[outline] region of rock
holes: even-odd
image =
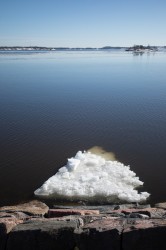
[[[166,220],[160,219],[151,219],[147,220],[136,220],[128,221],[128,224],[125,225],[125,228],[123,232],[122,241],[122,249],[125,250],[161,250],[165,249],[165,245],[166,227]]]
[[[15,218],[23,220],[26,220],[32,217],[22,212],[16,212],[18,211],[14,212],[13,211],[13,216],[14,214]]]
[[[151,205],[149,204],[137,204],[136,208],[139,209],[151,208]]]
[[[155,211],[155,207],[150,213],[150,217],[152,218],[161,219],[159,218],[164,218],[166,214],[166,211],[163,209],[156,209]]]
[[[112,213],[120,214],[121,213],[126,215],[127,217],[131,215],[129,214],[133,214],[135,213],[143,215],[146,215],[150,217],[151,218],[163,218],[165,216],[166,212],[165,210],[156,208],[149,208],[145,209],[133,209],[117,210],[113,211]]]
[[[99,214],[101,215],[98,215],[94,216],[96,215],[84,216],[78,216],[78,218],[82,219],[85,226],[86,226],[91,223],[95,221],[100,221],[105,220],[109,219],[107,220],[114,219],[118,219],[117,217],[109,215]],[[66,218],[68,217],[64,217],[62,218]]]
[[[78,206],[63,206],[53,205],[53,208],[56,209],[71,209],[88,210],[99,210],[100,213],[111,213],[111,211],[116,210],[130,209],[134,208],[141,209],[146,208],[150,208],[150,205],[148,204],[142,204],[133,203],[129,204],[111,205],[90,206],[86,205]]]
[[[48,207],[47,205],[39,201],[35,200],[32,201],[27,203],[25,203],[13,206],[5,206],[0,208],[0,211],[8,212],[11,211],[18,212],[22,212],[26,213],[30,215],[43,215],[47,213],[49,208]]]
[[[65,250],[74,249],[75,245],[74,235],[73,233],[74,231],[77,227],[77,223],[74,221],[60,221],[48,219],[42,219],[44,220],[39,220],[29,221],[25,223],[16,226],[9,234],[7,243],[6,250],[11,250],[15,249],[20,250],[55,250]]]
[[[138,219],[136,218],[145,219],[149,219],[149,216],[144,214],[136,213],[132,213],[128,215],[128,218],[133,218]]]
[[[46,249],[50,250],[54,249],[59,250],[116,250],[161,250],[165,249],[166,221],[166,210],[164,207],[164,203],[160,204],[156,204],[156,208],[146,207],[139,207],[138,204],[133,204],[96,206],[90,207],[91,206],[64,207],[57,209],[49,209],[44,203],[37,201],[32,201],[32,202],[21,204],[16,206],[0,207],[0,250],[46,250]],[[45,214],[48,218],[41,217]]]
[[[102,219],[94,221],[93,222],[88,224],[82,228],[80,229],[75,230],[76,246],[77,246],[79,250],[93,250],[91,249],[100,250],[120,250],[121,248],[121,235],[123,228],[123,220],[119,219],[111,218],[105,218],[107,219]]]
[[[139,213],[147,215],[151,218],[156,218],[157,219],[158,218],[159,219],[163,217],[166,213],[166,211],[162,209],[154,208],[147,208],[149,209],[145,209],[139,210]]]
[[[121,217],[124,218],[125,217],[125,214],[124,213],[109,213],[109,214],[111,217]],[[107,213],[108,214],[108,213]]]
[[[155,207],[158,208],[165,209],[166,211],[166,202],[162,202],[164,203],[159,203],[155,204]]]
[[[55,217],[60,217],[70,215],[98,215],[99,213],[99,211],[97,210],[87,210],[71,209],[49,209],[48,213],[48,217],[50,218]]]
[[[22,212],[9,211],[7,212],[0,212],[0,218],[14,218],[22,220],[26,220],[32,217]]]
[[[18,224],[23,222],[24,221],[14,218],[11,217],[7,218],[0,218],[0,222],[1,228],[4,228],[4,232],[7,233],[9,233],[12,229],[14,227]]]
[[[15,217],[13,213],[1,212],[0,213],[0,218],[15,218]]]
[[[121,210],[128,209],[133,209],[133,208],[137,209],[141,209],[150,208],[151,207],[150,204],[142,204],[135,203],[131,204],[124,204],[118,205],[113,209],[117,210],[121,209],[119,210],[123,209]]]
[[[110,211],[114,210],[117,205],[110,205],[90,206],[85,205],[79,206],[62,206],[54,205],[53,208],[56,209],[71,209],[86,210],[100,210],[98,211],[103,212],[109,211],[112,210]]]
[[[56,221],[54,220],[59,221],[75,221],[77,223],[78,227],[81,227],[87,224],[93,222],[91,221],[99,220],[103,219],[110,218],[109,216],[97,215],[96,216],[90,215],[86,215],[82,216],[78,215],[67,215],[69,216],[57,217],[49,218],[45,218],[45,220],[47,220],[52,221],[50,220]],[[29,219],[29,220],[34,221],[34,220],[37,221],[44,221],[44,218],[40,217],[41,218],[37,218],[34,217]]]
[[[0,218],[0,250],[5,250],[6,243],[7,237],[7,235],[17,224],[22,223],[22,220],[19,220],[15,218],[11,217],[3,217],[5,218]]]
[[[140,214],[140,218],[143,219],[149,219],[149,216],[144,214]]]

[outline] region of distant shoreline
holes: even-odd
[[[0,51],[12,51],[10,50],[15,51],[91,51],[106,50],[119,49],[117,50],[121,49],[125,49],[124,50],[128,48],[126,47],[109,47],[95,48],[88,47],[86,48],[78,48],[62,47],[46,47],[30,46],[0,46]]]
[[[99,48],[88,47],[84,48],[76,47],[77,48],[63,47],[50,47],[32,46],[0,46],[0,51],[97,51],[116,50],[120,50],[138,52],[155,51],[166,50],[166,46],[147,46],[139,45],[135,45],[132,47],[125,47],[111,46],[107,46]]]

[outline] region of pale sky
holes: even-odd
[[[166,45],[166,1],[164,0],[89,0],[31,0],[27,1],[21,0],[1,0],[0,7],[0,46],[44,46],[57,47],[61,46],[66,47],[84,47],[121,46],[131,46],[135,44],[152,45]]]

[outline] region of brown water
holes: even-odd
[[[145,54],[141,56],[135,56],[129,53],[123,52],[67,52],[37,53],[22,53],[0,53],[0,205],[10,204],[31,199],[34,191],[46,180],[56,172],[58,168],[66,164],[66,159],[75,155],[78,150],[87,150],[97,145],[109,152],[113,152],[112,156],[127,165],[136,173],[145,184],[143,189],[151,193],[151,203],[166,200],[165,176],[166,172],[166,73],[165,69],[166,61],[166,53]]]

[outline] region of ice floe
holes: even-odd
[[[138,193],[138,191],[134,189],[143,185],[143,182],[139,180],[139,179],[134,172],[130,170],[130,167],[123,164],[117,161],[111,160],[107,160],[99,155],[84,151],[84,152],[79,151],[76,155],[68,160],[66,165],[60,168],[58,172],[53,176],[46,181],[42,186],[35,191],[35,196],[40,196],[46,198],[75,201],[85,201],[101,203],[124,202],[143,202],[149,197],[149,193],[145,192]]]

